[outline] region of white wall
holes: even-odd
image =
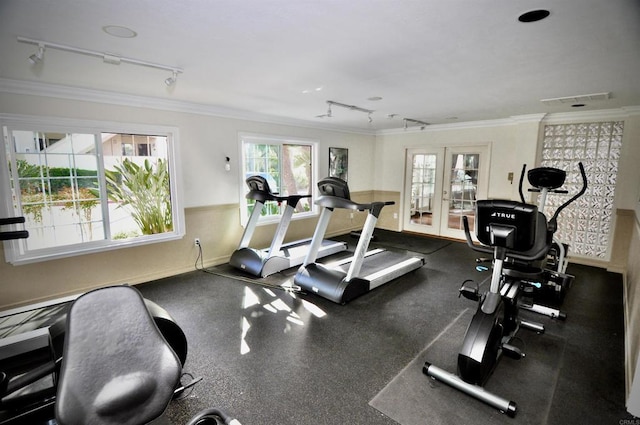
[[[603,111],[587,113],[559,114],[552,116],[535,115],[518,117],[490,122],[468,123],[444,126],[431,126],[421,130],[382,132],[376,139],[374,189],[403,192],[405,150],[409,148],[470,145],[479,144],[487,144],[491,145],[488,197],[493,198],[519,199],[518,188],[518,180],[523,164],[527,164],[528,169],[536,165],[539,152],[539,142],[545,124],[615,120],[625,120],[625,126],[622,151],[619,165],[614,208],[632,210],[636,207],[640,194],[640,109],[632,108],[628,110]],[[514,180],[512,185],[507,179],[508,172],[514,172]]]
[[[328,175],[328,147],[349,148],[349,183],[351,191],[370,190],[372,185],[375,137],[370,135],[323,130],[198,114],[79,101],[0,93],[0,112],[5,113],[148,124],[175,126],[179,129],[181,170],[183,179],[184,203],[185,208],[238,203],[245,192],[245,187],[239,187],[239,150],[238,133],[243,132],[309,139],[319,141],[319,179]],[[225,172],[226,156],[230,157],[231,172]]]
[[[426,127],[423,131],[400,132],[388,132],[378,136],[376,142],[376,161],[375,186],[376,190],[403,191],[405,151],[409,148],[480,145],[485,144],[490,146],[490,168],[488,198],[498,198],[519,199],[518,190],[518,179],[523,164],[526,163],[529,169],[535,164],[539,123],[542,116],[537,116],[527,120],[505,120],[488,123],[468,123],[468,125]],[[509,172],[514,172],[514,183],[510,183],[507,178]]]
[[[149,102],[134,98],[117,98],[115,104],[107,95],[103,102],[81,100],[77,98],[92,98],[92,92],[58,98],[46,95],[2,93],[0,95],[0,113],[121,123],[170,126],[178,129],[181,184],[185,214],[186,235],[183,239],[18,266],[0,262],[0,274],[4,277],[0,283],[0,309],[26,304],[83,292],[102,286],[125,283],[136,284],[193,270],[198,253],[192,242],[194,237],[200,238],[203,249],[203,265],[207,267],[226,262],[237,245],[242,233],[238,203],[246,191],[240,175],[238,156],[239,148],[238,133],[253,133],[311,139],[319,143],[319,178],[328,174],[328,147],[341,147],[349,149],[349,182],[353,192],[370,191],[373,172],[375,137],[371,135],[313,129],[296,126],[228,118],[203,113],[170,111],[147,106]],[[293,222],[287,236],[291,240],[311,237],[315,224],[314,217]],[[267,246],[276,225],[262,227],[255,233],[256,246]],[[337,222],[332,230],[351,230],[349,223]],[[232,171],[226,172],[224,166],[228,155],[231,159]],[[5,256],[0,244],[0,258]]]

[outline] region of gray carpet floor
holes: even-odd
[[[310,294],[296,294],[261,285],[259,280],[236,275],[227,269],[215,274],[197,271],[137,286],[145,296],[166,308],[183,327],[190,345],[185,371],[203,378],[184,399],[172,401],[166,415],[170,424],[184,424],[195,412],[211,406],[223,409],[245,425],[282,424],[356,424],[383,425],[491,423],[582,424],[615,424],[630,417],[624,409],[624,346],[622,276],[595,268],[570,264],[568,271],[577,277],[563,307],[569,318],[564,322],[534,315],[527,318],[545,323],[547,330],[545,336],[521,331],[527,357],[519,362],[503,358],[489,384],[501,396],[515,399],[521,408],[514,420],[425,376],[420,369],[426,358],[446,369],[455,358],[459,336],[476,304],[458,296],[458,288],[464,279],[484,280],[488,274],[475,272],[475,254],[464,243],[375,231],[379,236],[371,246],[378,245],[398,249],[400,243],[425,256],[426,265],[342,306]],[[281,274],[280,281],[290,280],[291,270]],[[268,283],[279,283],[277,274]]]

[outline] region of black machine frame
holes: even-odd
[[[424,265],[425,261],[423,256],[401,254],[380,249],[368,251],[375,227],[382,210],[386,206],[393,205],[394,201],[383,201],[367,203],[358,203],[351,200],[349,188],[346,181],[336,177],[328,177],[317,183],[321,195],[315,203],[323,208],[312,239],[309,251],[303,263],[294,277],[294,283],[304,289],[337,303],[343,304],[377,287]],[[333,212],[335,208],[362,211],[367,211],[367,217],[359,237],[353,256],[340,262],[325,265],[316,262],[321,244],[329,224]],[[364,273],[365,263],[370,266]]]
[[[251,214],[247,223],[238,247],[232,254],[229,261],[230,265],[244,272],[260,277],[265,277],[289,268],[300,265],[306,257],[311,241],[307,239],[283,243],[294,212],[300,200],[306,198],[310,198],[311,194],[280,196],[272,191],[265,177],[258,175],[253,175],[246,178],[246,183],[249,188],[246,198],[255,201]],[[285,208],[276,230],[269,248],[263,249],[256,249],[249,246],[264,207],[267,201],[273,201],[285,204]],[[346,243],[337,241],[323,240],[318,255],[322,257],[337,253],[347,249]]]
[[[511,417],[516,416],[517,404],[513,401],[487,391],[483,388],[503,355],[519,360],[525,356],[519,348],[511,344],[520,328],[529,329],[540,334],[544,333],[544,326],[538,323],[522,320],[519,316],[519,310],[523,305],[519,300],[524,291],[539,289],[540,282],[546,279],[548,271],[544,269],[557,227],[557,218],[564,208],[577,199],[586,191],[587,179],[583,164],[578,163],[583,182],[582,189],[558,208],[549,221],[538,206],[525,203],[521,188],[525,168],[523,167],[520,185],[521,202],[506,200],[478,200],[476,206],[476,236],[481,244],[475,244],[472,239],[467,217],[462,217],[468,246],[475,251],[492,254],[493,266],[490,289],[481,295],[477,286],[470,286],[465,282],[460,289],[460,294],[478,303],[478,307],[466,332],[461,349],[458,354],[457,374],[451,373],[428,362],[424,364],[423,373],[486,403]],[[535,169],[532,184],[539,183],[536,187],[551,190],[561,186],[564,180],[563,172]],[[525,304],[527,309],[554,317],[561,317],[548,307]]]

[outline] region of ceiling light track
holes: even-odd
[[[38,52],[30,56],[29,59],[33,64],[42,61],[45,49],[48,48],[101,58],[106,63],[118,65],[121,63],[125,63],[163,70],[172,72],[171,76],[164,81],[169,85],[175,83],[178,74],[183,72],[182,68],[155,63],[132,58],[118,56],[110,53],[100,52],[82,48],[22,37],[17,37],[17,41],[38,46]],[[166,82],[171,80],[171,84]]]
[[[420,125],[420,129],[423,130],[426,126],[431,125],[428,123],[420,120],[409,118],[403,118],[404,124],[404,129],[406,130],[408,127],[408,123],[413,123],[419,125]]]
[[[364,108],[359,107],[354,105],[350,105],[342,103],[329,100],[326,102],[329,106],[330,109],[332,105],[333,106],[337,106],[348,109],[370,114],[374,112],[374,110],[371,110]]]

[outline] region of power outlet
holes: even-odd
[[[199,247],[200,245],[200,238],[195,238],[194,241],[194,245],[195,247]]]

